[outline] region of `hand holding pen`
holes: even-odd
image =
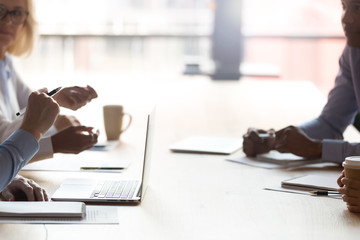
[[[45,93],[49,96],[53,96],[60,91],[62,87],[57,87],[59,88],[56,88],[53,90],[47,93]],[[20,111],[16,113],[16,116],[20,117],[20,116],[24,115],[25,111],[26,113],[26,108],[25,108]]]
[[[39,140],[53,124],[60,110],[59,105],[50,97],[43,93],[37,92],[33,92],[29,97],[27,109],[24,116],[20,129],[25,130],[30,133],[38,140]]]

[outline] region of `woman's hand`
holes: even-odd
[[[3,199],[7,201],[48,201],[49,199],[47,192],[35,182],[33,180],[25,178],[19,175],[17,175],[13,180],[1,193]]]
[[[89,86],[83,87],[79,87],[77,86],[64,88],[62,89],[56,94],[53,97],[57,102],[60,106],[73,110],[76,110],[87,104],[87,103],[98,96],[96,92],[92,87],[88,85]]]

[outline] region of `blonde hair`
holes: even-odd
[[[27,10],[29,14],[27,18],[19,35],[15,41],[7,50],[11,55],[20,56],[24,54],[29,55],[32,51],[33,50],[35,41],[35,37],[37,33],[37,22],[34,16],[35,14],[34,6],[33,4],[33,0],[27,0]]]

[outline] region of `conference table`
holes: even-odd
[[[341,199],[336,199],[264,190],[266,186],[279,184],[283,180],[307,174],[328,173],[336,175],[342,170],[336,166],[314,167],[310,166],[296,169],[264,169],[231,162],[224,159],[245,156],[240,149],[229,156],[212,154],[174,153],[168,149],[171,145],[187,137],[195,135],[231,138],[241,138],[249,127],[268,129],[273,128],[278,129],[291,124],[297,125],[317,117],[326,101],[326,97],[309,81],[291,81],[264,79],[242,79],[238,81],[213,81],[205,77],[187,77],[183,76],[173,80],[146,81],[142,80],[120,83],[121,87],[102,87],[101,83],[93,83],[99,94],[99,98],[78,113],[82,122],[102,128],[101,108],[105,104],[123,104],[126,111],[132,114],[133,122],[130,128],[122,134],[119,144],[114,150],[105,152],[86,151],[77,155],[56,154],[54,159],[60,162],[62,158],[85,159],[90,158],[122,160],[126,158],[131,160],[130,166],[124,172],[114,173],[75,171],[22,171],[21,174],[34,180],[47,189],[51,196],[64,179],[71,177],[110,178],[135,177],[140,178],[143,158],[147,115],[156,104],[156,123],[154,144],[152,150],[149,185],[141,204],[136,206],[106,205],[118,213],[119,224],[106,225],[100,224],[0,224],[0,239],[50,239],[183,239],[204,239],[208,240],[235,239],[360,239],[360,215],[349,212]],[[349,127],[345,134],[345,139],[356,140],[358,133]]]

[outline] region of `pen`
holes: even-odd
[[[121,167],[80,167],[81,170],[122,170],[125,168]]]
[[[313,191],[309,192],[313,195],[320,196],[337,195],[340,195],[340,193],[336,191],[326,191],[323,190],[319,191]]]
[[[62,87],[57,87],[59,88],[56,88],[48,93],[47,94],[48,96],[52,96],[57,93],[57,92],[61,90]]]
[[[55,95],[58,91],[60,91],[62,87],[57,87],[59,88],[56,88],[53,90],[47,93],[48,96],[51,96]],[[23,109],[16,113],[16,116],[21,116],[25,113],[26,109],[25,107],[24,109]]]

